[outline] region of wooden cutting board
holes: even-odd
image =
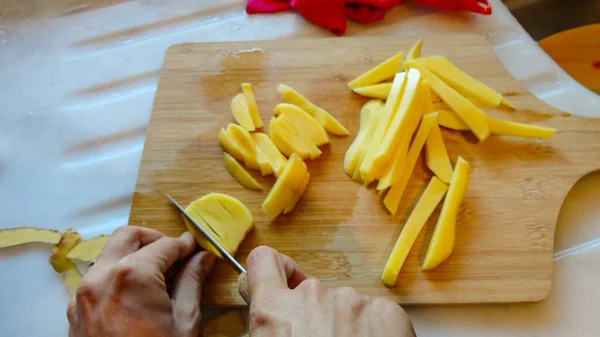
[[[129,224],[154,228],[173,236],[184,232],[183,220],[163,195],[166,190],[184,205],[210,192],[226,193],[240,199],[254,215],[256,227],[242,244],[236,256],[244,264],[250,250],[260,245],[269,245],[294,258],[311,275],[320,279],[329,287],[351,286],[364,294],[385,296],[403,303],[469,303],[539,301],[545,298],[551,286],[554,229],[562,202],[573,184],[582,176],[600,166],[600,120],[582,118],[558,111],[539,101],[507,73],[490,47],[481,37],[473,35],[435,35],[425,37],[423,55],[443,54],[465,71],[507,96],[517,107],[516,111],[486,109],[490,116],[559,128],[557,135],[548,141],[492,136],[480,145],[470,133],[444,130],[443,134],[453,163],[460,154],[471,164],[471,181],[459,214],[455,250],[447,261],[431,272],[422,272],[420,267],[439,212],[439,207],[416,242],[399,276],[396,288],[386,288],[380,280],[381,272],[402,226],[431,175],[421,159],[410,181],[396,216],[387,215],[381,207],[376,193],[352,181],[343,171],[343,157],[358,128],[360,108],[368,99],[352,93],[345,83],[400,50],[409,50],[416,37],[343,38],[194,44],[180,44],[168,49],[161,73],[137,182]],[[279,83],[288,84],[334,115],[352,132],[353,136],[344,138],[333,137],[331,145],[324,147],[322,157],[308,163],[311,179],[308,189],[293,213],[274,219],[267,217],[261,210],[261,205],[275,179],[251,172],[265,188],[264,193],[244,189],[226,172],[217,136],[220,129],[233,121],[229,107],[231,98],[241,91],[240,82],[253,83],[262,117],[267,125],[277,102],[276,88]],[[223,262],[217,265],[204,289],[203,304],[220,306],[243,305],[236,288],[236,274],[230,266]]]

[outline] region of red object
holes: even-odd
[[[317,25],[330,30],[337,35],[343,35],[346,29],[346,17],[363,24],[370,24],[385,18],[385,12],[404,0],[248,0],[246,10],[247,14],[268,13],[273,13],[287,10],[293,8],[309,21]],[[492,13],[488,0],[411,0],[422,5],[445,10],[463,10],[488,15]]]

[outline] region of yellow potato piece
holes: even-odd
[[[413,171],[420,153],[423,147],[432,127],[437,121],[437,113],[424,116],[404,162],[395,161],[377,187],[378,190],[382,190],[386,185],[391,187],[385,197],[383,202],[385,207],[390,213],[395,214],[401,198],[410,177]]]
[[[257,147],[249,132],[238,125],[234,124],[229,124],[227,130],[229,137],[241,150],[244,163],[249,169],[260,170],[263,175],[268,175],[268,173],[263,173],[263,170],[269,170],[270,166],[267,160],[262,153],[257,151]]]
[[[0,248],[9,247],[24,244],[36,242],[56,244],[60,241],[62,235],[59,231],[47,229],[26,227],[19,227],[21,228],[0,229]]]
[[[526,138],[534,138],[545,139],[550,138],[558,131],[554,128],[540,126],[491,118],[488,117],[488,121],[491,133],[496,135],[521,137]],[[469,130],[468,126],[452,111],[447,111],[439,110],[438,113],[439,114],[438,121],[441,126],[451,129],[460,131],[465,130]]]
[[[293,153],[295,153],[304,159],[317,159],[321,154],[317,144],[322,143],[325,139],[321,130],[315,129],[313,124],[309,121],[303,120],[302,114],[286,113],[277,118],[271,120],[269,128],[270,136],[277,148],[285,155],[289,157]],[[316,124],[323,129],[317,122]]]
[[[417,40],[417,41],[409,51],[406,58],[407,60],[411,60],[417,58],[418,58],[421,56],[421,52],[423,41],[421,38]]]
[[[423,101],[422,97],[424,89],[421,82],[421,75],[418,70],[410,69],[407,73],[407,79],[404,91],[399,104],[397,111],[386,132],[373,163],[373,167],[384,167],[390,162],[393,156],[397,162],[404,162],[408,149],[410,141],[423,115]]]
[[[222,128],[219,133],[219,139],[221,147],[228,153],[239,161],[244,161],[244,156],[243,151],[235,140],[231,138],[229,134],[226,130]]]
[[[284,208],[283,213],[284,214],[286,214],[292,211],[295,207],[297,203],[300,199],[304,193],[307,187],[310,180],[310,173],[306,172],[304,177],[300,185],[292,188],[293,192],[293,196],[288,205]]]
[[[294,202],[294,191],[300,191],[306,178],[307,168],[301,157],[294,152],[290,157],[284,169],[265,200],[262,205],[263,211],[270,216],[275,217],[285,210],[287,206]]]
[[[53,253],[49,258],[49,262],[53,268],[61,277],[67,289],[71,295],[74,295],[81,279],[81,275],[75,264],[71,260],[67,258],[67,254],[81,241],[81,239],[78,233],[68,229],[62,236],[59,242],[54,246]]]
[[[378,125],[379,119],[383,112],[384,108],[383,102],[381,103],[377,111],[373,115],[369,123],[368,128],[366,132],[365,139],[362,143],[357,152],[356,156],[358,159],[356,168],[353,175],[354,180],[361,183],[365,183],[360,172],[360,167],[369,148],[371,144],[373,135]]]
[[[240,244],[245,237],[253,228],[253,218],[250,212],[242,202],[228,195],[216,193],[211,193],[194,201],[186,208],[186,212],[201,226],[229,253],[233,255],[237,250]],[[193,234],[199,245],[205,249],[214,253],[217,257],[222,258],[220,254],[202,234],[188,220],[184,218],[187,229]]]
[[[369,86],[361,87],[353,89],[354,92],[360,95],[377,99],[385,100],[388,96],[392,86],[392,83],[380,83],[382,84],[377,84]]]
[[[238,337],[247,330],[247,325],[245,321],[241,310],[235,309],[217,317],[205,323],[203,330],[203,337]]]
[[[286,103],[292,104],[297,106],[305,111],[317,120],[325,129],[329,133],[340,136],[345,136],[350,134],[345,127],[325,110],[317,106],[311,102],[302,95],[289,86],[284,84],[279,84],[277,89],[280,99]]]
[[[261,185],[228,153],[224,153],[224,157],[225,165],[226,169],[230,174],[233,177],[243,186],[249,189],[254,190],[262,190]]]
[[[284,124],[288,130],[296,132],[300,135],[304,136],[311,140],[315,145],[320,146],[329,143],[329,138],[325,130],[322,125],[318,123],[318,121],[305,111],[297,106],[287,103],[281,103],[276,106],[274,110],[275,116],[278,116],[279,121]]]
[[[404,59],[404,53],[400,52],[379,64],[356,78],[348,83],[348,87],[351,89],[372,85],[393,77],[398,73],[404,71],[403,57]]]
[[[254,131],[255,129],[254,123],[253,123],[244,94],[238,94],[232,99],[230,107],[233,115],[236,122],[245,129],[249,131]]]
[[[250,83],[242,83],[241,85],[244,97],[247,104],[249,113],[252,121],[255,128],[259,128],[263,127],[263,122],[260,115],[257,105],[253,89]]]
[[[504,100],[511,106],[503,97],[502,95],[474,78],[465,73],[453,64],[446,58],[442,56],[421,57],[418,61],[460,94],[466,97],[473,97],[489,107],[498,107]]]
[[[419,70],[424,78],[427,80],[431,88],[443,101],[449,105],[470,128],[475,135],[480,141],[484,141],[489,136],[490,132],[485,113],[456,91],[449,86],[420,63],[416,60],[411,60],[406,62],[406,66],[410,68],[415,68]]]
[[[402,230],[387,261],[381,278],[384,284],[391,286],[395,285],[398,275],[417,237],[427,221],[445,194],[448,189],[447,185],[434,176],[430,181],[427,187],[417,203]]]
[[[373,134],[369,148],[367,150],[360,167],[360,174],[367,185],[379,177],[384,168],[375,166],[374,163],[377,153],[387,130],[394,117],[402,96],[406,82],[406,72],[403,72],[396,75],[392,84],[392,88],[384,106],[383,112],[380,115],[377,127]]]
[[[425,258],[423,266],[423,270],[430,270],[436,267],[448,258],[451,254],[454,248],[456,224],[456,220],[459,208],[465,196],[469,180],[469,163],[459,156],[447,194],[430,243]]]
[[[346,152],[344,162],[344,171],[351,177],[353,177],[362,158],[364,151],[361,153],[362,146],[367,140],[367,136],[371,136],[374,129],[371,125],[373,125],[372,121],[374,120],[379,111],[382,104],[381,100],[371,100],[364,104],[361,110],[359,130],[355,139]],[[371,135],[367,134],[370,129]]]
[[[275,176],[278,177],[287,162],[287,158],[283,155],[275,145],[269,136],[264,133],[252,133],[251,135],[257,145],[258,149],[264,154]]]
[[[426,150],[425,154],[426,164],[432,172],[444,182],[449,184],[452,178],[453,172],[452,166],[444,142],[439,126],[437,123],[433,125],[426,142]]]
[[[423,106],[423,115],[424,115],[435,112],[435,111],[432,99],[432,94],[431,89],[429,84],[426,80],[422,80],[421,86],[422,88],[422,93],[421,97]]]
[[[110,239],[110,235],[101,235],[96,237],[86,240],[79,242],[66,256],[70,259],[75,259],[87,262],[95,261],[96,258],[101,251],[105,243]]]

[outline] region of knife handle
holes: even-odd
[[[247,274],[245,273],[241,273],[238,278],[237,282],[238,286],[238,292],[248,305],[250,304],[250,297],[248,285],[247,280]]]

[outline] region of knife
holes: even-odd
[[[238,281],[238,290],[240,294],[248,305],[250,302],[250,297],[248,292],[247,279],[247,272],[245,268],[230,254],[201,226],[189,215],[182,206],[167,193],[165,192],[166,196],[172,203],[184,216],[211,244],[220,254],[224,259],[228,261],[239,274]]]

